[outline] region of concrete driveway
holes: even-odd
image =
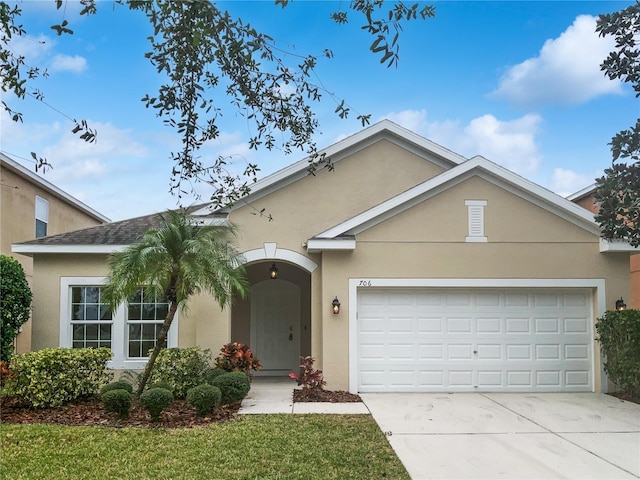
[[[424,479],[628,479],[640,479],[640,405],[621,401],[605,394],[419,394],[390,393],[386,394],[361,394],[362,398],[413,480]]]

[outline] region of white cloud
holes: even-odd
[[[550,185],[550,189],[561,196],[565,197],[577,192],[593,184],[599,175],[596,173],[590,174],[578,173],[571,170],[560,168],[555,168],[553,172]]]
[[[498,87],[491,95],[497,98],[503,98],[519,106],[528,107],[546,104],[577,104],[605,94],[622,94],[621,81],[610,81],[600,69],[600,65],[616,45],[611,37],[602,38],[595,32],[596,20],[593,16],[582,15],[577,17],[572,25],[557,38],[547,40],[538,55],[508,69],[501,79]]]
[[[384,117],[398,124],[411,131],[416,132],[425,131],[428,127],[427,116],[427,112],[424,108],[420,110],[407,110],[388,114]]]
[[[28,35],[22,36],[14,35],[11,40],[9,45],[12,51],[18,56],[25,56],[25,62],[29,65],[33,65],[38,61],[48,57],[51,51],[55,45],[55,41],[45,35],[33,36]]]
[[[385,117],[424,136],[429,139],[457,153],[470,157],[480,155],[513,171],[520,174],[529,174],[536,171],[541,161],[541,157],[535,137],[542,119],[539,115],[529,114],[511,121],[503,121],[490,114],[483,115],[472,120],[466,125],[462,126],[458,120],[447,120],[440,122],[428,122],[426,110],[389,113]]]
[[[76,73],[80,73],[86,70],[87,66],[87,62],[85,58],[77,55],[71,56],[59,54],[54,56],[51,62],[50,70],[55,72],[64,71],[68,71]]]

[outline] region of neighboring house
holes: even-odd
[[[215,211],[205,206],[190,209],[195,220],[210,222],[232,222],[240,231],[239,243],[251,286],[249,297],[222,311],[208,295],[192,299],[187,312],[180,312],[170,332],[169,346],[198,346],[216,351],[230,340],[249,343],[262,362],[265,374],[284,375],[297,369],[300,355],[314,355],[331,389],[348,389],[353,392],[422,391],[436,392],[503,391],[606,391],[594,329],[595,319],[629,293],[628,255],[612,252],[599,238],[599,227],[587,210],[481,157],[467,159],[388,121],[382,121],[323,150],[336,168],[308,175],[306,158],[255,183],[252,194],[229,209]],[[99,294],[107,272],[107,255],[134,242],[147,227],[157,222],[157,216],[147,216],[14,245],[14,251],[33,256],[35,272],[34,348],[106,345],[114,350],[113,368],[142,368],[162,319],[163,305],[138,299],[134,304],[106,316]],[[277,268],[277,279],[270,279],[271,267]],[[264,209],[271,219],[255,214]]]
[[[631,278],[630,295],[625,303],[630,308],[640,308],[640,253],[630,256],[630,272]],[[599,208],[596,202],[595,196],[596,184],[593,184],[567,197],[567,199],[581,206],[596,214]],[[623,253],[629,253],[629,249],[626,246],[621,249]],[[631,251],[634,252],[639,250],[637,249]]]
[[[31,257],[11,252],[12,244],[101,224],[110,220],[4,154],[0,153],[0,176],[1,194],[0,217],[0,253],[14,258],[20,262],[31,285],[32,284],[33,261]],[[20,353],[31,350],[31,322],[26,322],[17,338],[17,351]]]

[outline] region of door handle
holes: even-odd
[[[293,335],[291,332],[289,335],[289,341],[293,341]]]

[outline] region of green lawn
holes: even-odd
[[[0,424],[0,468],[2,479],[105,479],[128,478],[139,480],[148,479],[225,479],[304,479],[410,479],[373,419],[367,415],[249,415],[232,421],[199,428],[174,430],[135,428],[72,427],[36,424],[28,425]]]

